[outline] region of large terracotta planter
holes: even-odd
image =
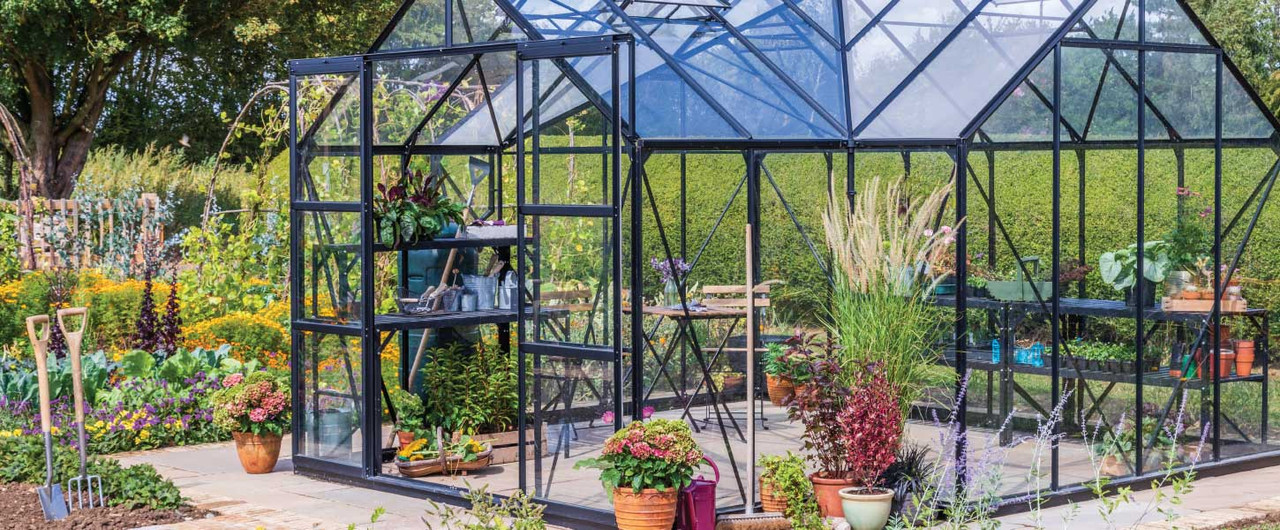
[[[854,486],[854,480],[850,478],[824,478],[815,473],[809,476],[813,484],[815,496],[819,507],[820,513],[823,517],[843,517],[842,499],[840,495],[840,490]]]
[[[613,493],[616,526],[621,530],[670,530],[675,522],[678,490],[674,487],[661,492],[655,489],[645,489],[637,493],[632,488],[616,488]]]
[[[274,468],[278,460],[281,446],[282,435],[257,435],[250,433],[234,432],[233,435],[239,459],[244,470],[250,474],[261,474],[270,473]]]
[[[759,481],[760,487],[760,495],[763,512],[773,512],[780,513],[785,512],[787,505],[787,500],[785,496],[774,490],[771,484],[762,477]]]
[[[1255,359],[1255,345],[1253,340],[1238,340],[1235,346],[1235,356],[1236,375],[1239,377],[1246,377],[1251,374],[1253,363]]]
[[[843,517],[849,525],[851,530],[880,530],[884,528],[889,518],[894,494],[892,490],[876,488],[868,492],[861,488],[846,488],[838,491],[842,501]]]
[[[792,381],[788,378],[771,375],[767,375],[766,379],[768,396],[771,403],[777,406],[783,406],[791,397],[795,395],[795,387]]]

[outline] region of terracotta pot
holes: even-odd
[[[1219,355],[1219,359],[1217,375],[1223,378],[1229,377],[1236,360],[1236,356],[1234,352],[1226,350],[1220,350]]]
[[[1099,465],[1099,472],[1103,475],[1115,477],[1123,476],[1129,474],[1129,466],[1117,455],[1107,455],[1100,460]]]
[[[398,431],[397,436],[400,448],[403,448],[411,444],[416,438],[415,434],[411,431]]]
[[[777,406],[783,406],[795,393],[795,387],[792,381],[788,378],[772,375],[768,375],[766,379],[768,396],[771,403]]]
[[[785,512],[787,505],[786,497],[775,491],[772,485],[761,477],[759,480],[760,488],[759,486],[762,509],[765,512],[773,512],[780,513]]]
[[[1253,340],[1238,340],[1235,345],[1235,355],[1236,375],[1242,377],[1250,375],[1252,371],[1252,366],[1255,359],[1255,345]]]
[[[663,492],[652,489],[644,489],[638,493],[630,488],[616,488],[613,493],[616,526],[621,530],[670,530],[675,523],[678,489],[670,488]]]
[[[257,435],[250,433],[234,432],[233,435],[239,459],[244,470],[250,474],[262,474],[272,472],[278,460],[281,446],[282,435]]]
[[[869,492],[861,488],[846,488],[839,491],[842,502],[843,517],[848,524],[851,530],[882,530],[888,522],[892,505],[894,494],[892,490],[875,488]]]
[[[854,478],[824,478],[815,473],[810,476],[814,489],[816,499],[819,506],[820,514],[824,517],[843,517],[842,499],[840,495],[840,490],[854,485]]]

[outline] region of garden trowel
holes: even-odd
[[[57,323],[67,342],[72,370],[76,419],[78,427],[79,475],[68,480],[67,492],[76,503],[76,509],[105,507],[102,482],[100,476],[87,474],[87,439],[85,427],[85,408],[81,356],[81,348],[85,331],[88,324],[88,310],[84,307],[61,309],[57,311]],[[68,319],[76,326],[72,331],[67,324]],[[78,317],[78,326],[74,321]]]
[[[69,514],[69,509],[60,485],[54,481],[54,459],[51,428],[52,424],[50,388],[48,370],[47,350],[51,327],[48,315],[37,315],[27,318],[27,329],[35,354],[39,390],[41,423],[46,455],[46,478],[45,485],[37,488],[38,497],[46,520],[51,521],[65,519]]]

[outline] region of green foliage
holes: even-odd
[[[396,430],[404,432],[411,432],[421,436],[427,432],[426,426],[424,422],[425,410],[421,397],[397,386],[390,390],[391,400],[396,412]]]
[[[378,185],[379,194],[375,197],[374,208],[376,231],[382,243],[394,247],[412,244],[420,240],[431,240],[444,230],[449,223],[461,223],[464,204],[443,196],[445,176],[432,173],[425,175],[419,171],[412,175],[404,175],[399,183],[389,187],[382,184]]]
[[[9,281],[18,277],[21,270],[21,262],[19,258],[17,245],[7,245],[0,253],[0,283]],[[17,229],[18,215],[14,212],[0,209],[0,241],[13,242],[18,241]]]
[[[116,460],[104,457],[90,457],[87,473],[101,476],[104,495],[108,505],[130,508],[176,509],[185,504],[180,492],[172,482],[161,476],[150,464],[141,464],[125,467]],[[22,436],[15,438],[0,438],[0,481],[12,483],[43,483],[45,478],[45,453],[42,439],[38,436]],[[55,445],[55,472],[58,482],[79,474],[79,455],[69,446]]]
[[[211,414],[211,392],[220,387],[216,377],[198,374],[184,379],[161,379],[150,375],[139,378],[126,378],[103,392],[86,422],[86,428],[90,441],[90,449],[99,454],[221,441],[228,438],[229,433],[213,424]]]
[[[6,365],[0,365],[0,395],[10,400],[37,402],[39,389],[33,360],[28,360],[12,361]],[[109,370],[108,362],[102,352],[82,356],[82,375],[86,402],[93,403],[107,379]],[[49,356],[48,361],[48,375],[51,400],[73,396],[73,380],[70,359],[59,359]]]
[[[139,350],[132,350],[121,357],[119,372],[125,377],[138,378],[149,377],[152,373],[156,364],[154,355],[150,352]]]
[[[1136,285],[1136,275],[1138,251],[1136,242],[1123,249],[1102,254],[1099,258],[1099,270],[1103,280],[1115,290],[1124,292]],[[1170,255],[1169,244],[1161,240],[1144,242],[1143,278],[1157,284],[1164,281],[1173,268],[1174,262]]]
[[[440,519],[441,529],[456,530],[545,530],[546,524],[543,519],[545,505],[535,502],[525,491],[519,491],[497,503],[487,491],[488,485],[473,487],[470,483],[466,483],[466,498],[471,504],[469,511],[445,504],[429,501],[428,517],[424,518],[428,530],[433,530],[437,528],[429,519]]]
[[[788,451],[785,455],[766,455],[759,459],[762,483],[768,484],[776,494],[786,498],[787,506],[784,513],[793,528],[799,530],[819,530],[826,527],[820,514],[813,488],[813,484],[805,470],[804,457]]]
[[[237,219],[226,216],[218,216],[207,229],[192,227],[183,236],[181,246],[185,260],[198,265],[182,273],[180,282],[183,300],[194,301],[184,307],[186,318],[194,322],[239,311],[256,312],[284,297],[289,257],[287,213],[268,212],[259,216]],[[282,208],[286,201],[278,201]]]
[[[470,350],[457,343],[429,350],[429,360],[422,369],[422,390],[426,405],[425,422],[428,427],[441,427],[447,432],[461,432],[467,434],[495,433],[511,430],[515,424],[518,400],[516,360],[514,354],[506,355],[494,345],[486,344]]]

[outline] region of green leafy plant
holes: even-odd
[[[780,343],[773,343],[769,345],[764,357],[764,369],[767,374],[791,380],[796,383],[805,383],[812,377],[811,366],[821,356],[829,355],[830,344],[827,345],[828,350],[819,350],[815,335],[796,335]]]
[[[448,433],[483,434],[508,431],[514,427],[517,417],[518,394],[516,356],[502,352],[495,344],[482,343],[471,349],[455,343],[428,351],[430,360],[422,369],[422,391],[425,403],[424,421],[428,427],[441,427]]]
[[[813,485],[806,472],[803,457],[789,451],[784,455],[766,455],[759,459],[762,483],[769,485],[776,494],[786,499],[787,505],[784,513],[793,528],[799,530],[818,530],[826,528],[821,516],[813,489]]]
[[[466,483],[466,498],[471,504],[470,509],[466,510],[429,500],[428,518],[424,518],[428,530],[434,530],[438,527],[428,519],[440,519],[440,529],[455,530],[545,530],[546,524],[543,519],[544,505],[534,502],[526,492],[519,491],[500,502],[495,502],[494,497],[487,492],[488,485],[473,488],[470,483]]]
[[[108,505],[130,508],[176,509],[185,504],[180,492],[172,482],[162,476],[149,464],[139,464],[126,467],[111,458],[95,456],[90,459],[87,472],[101,477],[104,496]],[[40,436],[30,435],[11,438],[0,438],[0,481],[14,483],[42,483],[45,477],[45,455],[43,441]],[[54,460],[57,475],[63,477],[79,475],[78,454],[68,445],[55,445]]]
[[[425,176],[420,170],[411,175],[404,175],[401,182],[392,186],[378,185],[379,195],[375,198],[374,207],[375,224],[380,241],[387,245],[394,247],[432,239],[442,231],[449,222],[461,223],[464,206],[443,195],[444,176],[433,173]]]
[[[424,421],[425,409],[422,399],[419,395],[410,392],[399,387],[395,387],[390,390],[391,400],[396,412],[396,419],[395,426],[398,431],[405,432],[410,432],[420,437],[426,436],[426,425]]]
[[[141,378],[151,376],[155,368],[156,364],[154,355],[150,352],[142,350],[132,350],[121,357],[119,372],[122,376],[133,378]]]
[[[692,437],[692,432],[688,424],[680,420],[653,419],[646,422],[635,421],[606,440],[601,457],[580,460],[575,465],[575,469],[593,468],[601,470],[601,480],[611,498],[615,488],[631,488],[635,493],[648,488],[663,491],[673,488],[680,489],[690,484],[694,470],[701,462],[703,454]]]
[[[1123,457],[1134,454],[1136,443],[1145,443],[1155,434],[1155,446],[1147,449],[1153,454],[1158,454],[1170,450],[1175,446],[1176,442],[1171,433],[1161,427],[1161,422],[1155,418],[1148,415],[1143,417],[1141,433],[1136,427],[1132,417],[1126,418],[1120,426],[1104,431],[1096,442],[1091,445],[1091,450],[1095,456],[1101,457],[1110,456]]]
[[[1136,273],[1138,252],[1136,243],[1123,249],[1105,253],[1099,257],[1099,271],[1104,282],[1117,291],[1128,291],[1138,282]],[[1143,278],[1154,283],[1162,283],[1173,269],[1174,263],[1170,255],[1169,244],[1161,240],[1145,241]]]

